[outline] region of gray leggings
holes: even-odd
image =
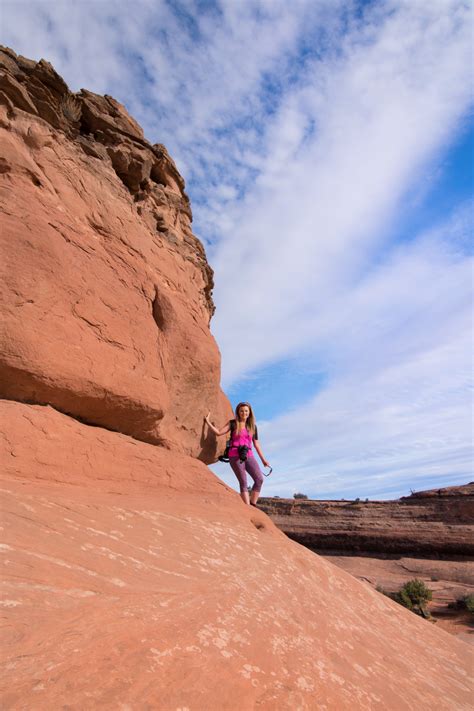
[[[252,488],[253,491],[260,492],[262,487],[264,478],[255,457],[252,456],[247,458],[244,462],[240,462],[239,457],[231,457],[229,461],[230,465],[236,476],[239,482],[240,488],[240,492],[242,493],[247,491],[247,471],[255,483]]]

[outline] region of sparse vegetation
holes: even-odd
[[[294,493],[293,497],[294,499],[307,500],[308,498],[308,496],[302,493],[296,492],[298,493]]]
[[[403,605],[412,610],[418,614],[424,614],[426,605],[432,598],[432,591],[426,586],[424,582],[418,579],[413,579],[404,584],[398,593],[399,599],[394,598]]]
[[[80,104],[74,96],[70,95],[64,97],[61,103],[61,108],[64,115],[67,119],[74,122],[78,122],[81,116],[82,109]]]
[[[414,606],[410,597],[403,586],[399,591],[392,594],[391,597],[394,601],[398,602],[401,605],[412,611],[414,610]]]
[[[462,610],[466,610],[474,615],[474,594],[470,594],[466,595],[459,598],[454,602],[449,603],[448,608],[454,608]]]
[[[404,584],[398,592],[391,593],[384,590],[381,586],[377,586],[376,590],[387,596],[416,614],[423,616],[425,618],[429,618],[430,615],[426,608],[427,603],[432,599],[432,591],[426,586],[424,582],[418,579],[413,579]]]

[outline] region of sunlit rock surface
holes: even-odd
[[[88,709],[182,711],[293,711],[361,709],[471,709],[469,646],[418,618],[288,538],[262,512],[247,506],[195,457],[211,461],[216,454],[201,427],[207,406],[217,418],[228,416],[229,406],[219,388],[219,353],[209,332],[211,276],[201,248],[189,229],[189,205],[174,165],[163,148],[144,143],[139,127],[114,100],[82,92],[74,98],[48,63],[19,59],[7,51],[0,80],[2,145],[1,200],[5,313],[1,363],[0,458],[2,469],[2,709]]]
[[[83,90],[74,96],[48,62],[31,62],[7,50],[0,52],[0,129],[1,133],[0,192],[3,315],[0,366],[0,396],[25,402],[48,404],[83,421],[125,433],[137,439],[196,456],[207,462],[215,460],[215,437],[203,437],[203,418],[209,408],[217,419],[224,421],[232,409],[220,389],[220,354],[208,326],[214,308],[211,296],[212,274],[202,246],[191,230],[191,210],[182,179],[163,145],[152,145],[144,140],[142,130],[117,101]]]

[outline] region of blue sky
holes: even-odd
[[[472,230],[473,148],[470,2],[459,0],[384,0],[366,3],[347,0],[263,0],[92,2],[2,1],[2,42],[25,56],[49,59],[74,91],[83,87],[118,98],[144,127],[148,140],[166,144],[186,181],[193,208],[195,233],[202,239],[215,272],[216,315],[210,325],[221,349],[223,386],[232,401],[248,400],[255,405],[263,451],[275,469],[265,485],[266,495],[292,496],[297,490],[318,498],[392,498],[420,489],[463,483],[472,479]],[[226,468],[218,465],[213,470],[233,487],[236,482]]]

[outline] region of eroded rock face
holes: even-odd
[[[466,711],[471,708],[470,648],[284,536],[264,513],[245,505],[199,461],[100,428],[84,425],[50,408],[0,401],[0,457],[3,464],[2,498],[4,615],[2,708],[48,710],[67,706],[74,709],[173,709],[239,711],[315,711],[430,709]]]
[[[351,553],[372,552],[387,554],[437,555],[474,556],[474,482],[461,487],[452,487],[421,492],[393,501],[331,501],[280,499],[270,498],[260,500],[259,505],[274,521],[278,527],[293,539],[315,550],[331,550]]]
[[[141,129],[116,100],[83,90],[74,96],[48,62],[32,62],[6,49],[0,52],[0,129],[1,133],[0,190],[4,315],[0,367],[0,396],[17,401],[47,404],[86,422],[128,434],[134,438],[198,457],[210,463],[217,455],[215,437],[204,437],[203,418],[209,408],[217,421],[224,422],[232,410],[220,387],[220,354],[208,327],[214,308],[211,296],[213,279],[201,242],[191,232],[191,212],[183,181],[164,146],[148,144]]]

